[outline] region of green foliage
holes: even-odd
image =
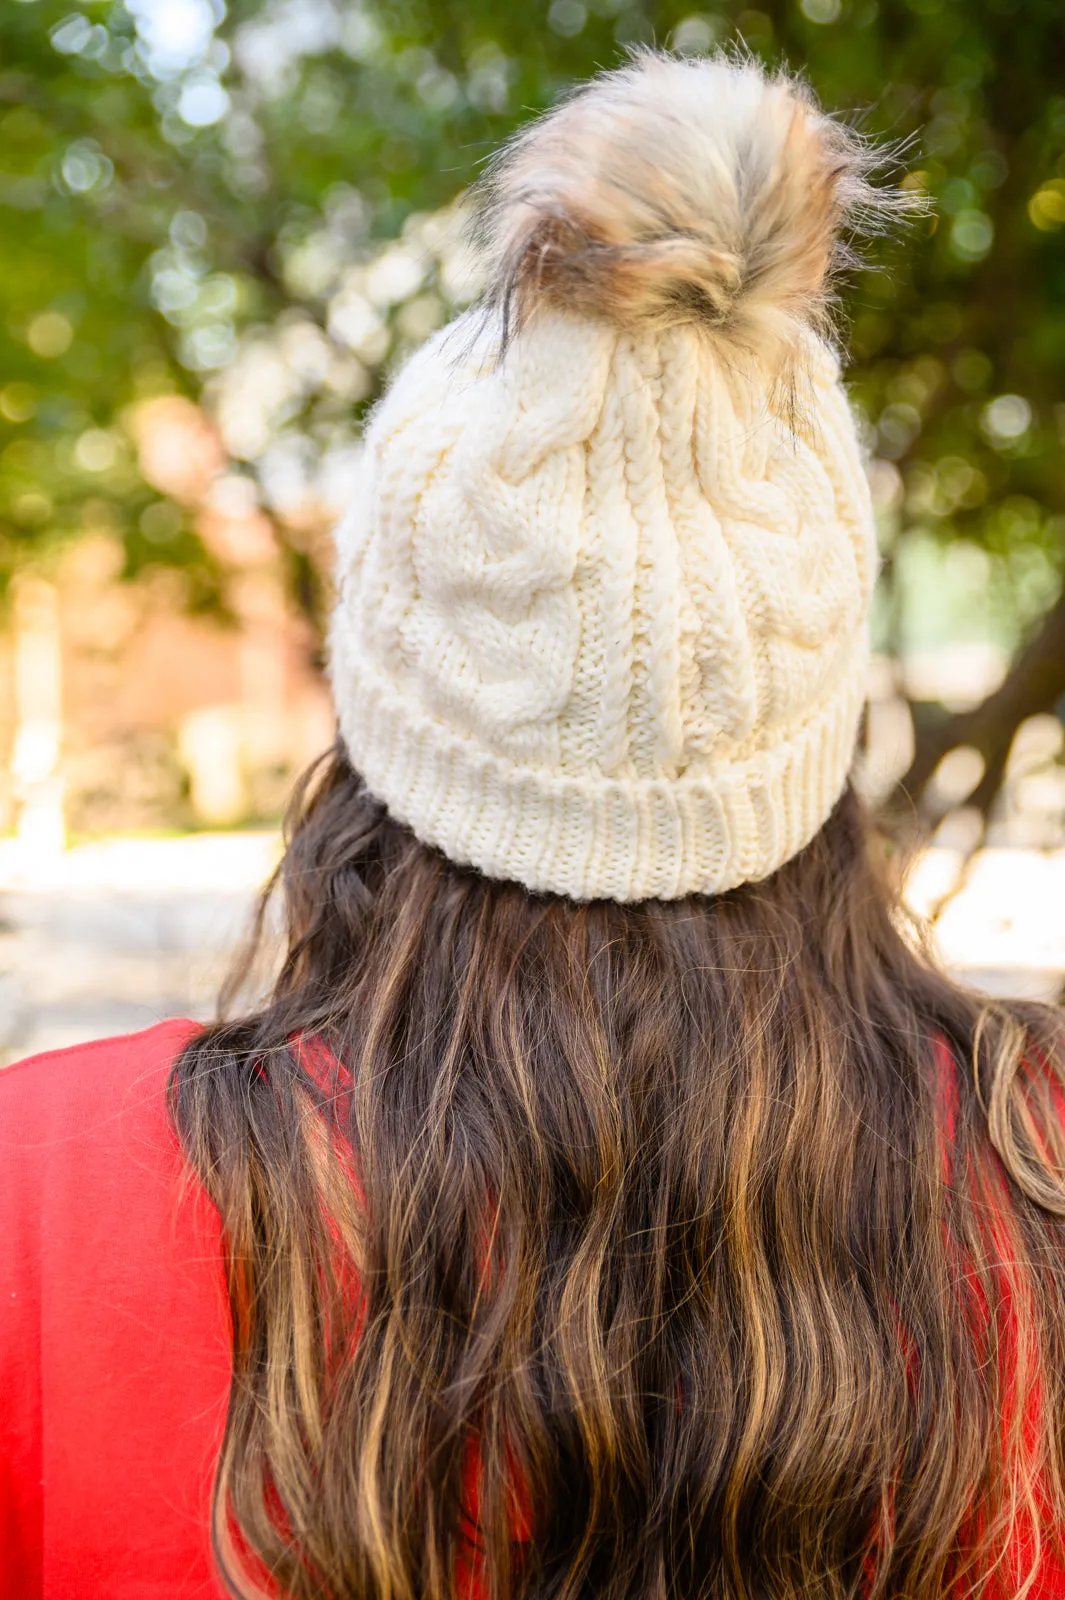
[[[124,530],[132,567],[153,559],[203,565],[197,539],[163,514],[139,474],[122,420],[137,397],[175,389],[228,410],[231,446],[283,521],[292,508],[282,463],[307,476],[350,439],[390,364],[471,291],[456,280],[454,244],[434,215],[476,176],[482,158],[524,118],[633,43],[656,42],[693,52],[739,39],[762,56],[806,70],[824,102],[889,140],[912,140],[913,178],[936,197],[936,215],[886,247],[847,290],[854,362],[850,376],[882,465],[875,476],[888,524],[976,541],[1022,578],[1028,611],[1052,600],[1065,546],[1065,403],[1065,97],[1059,91],[1065,20],[1060,0],[781,0],[754,11],[730,1],[696,13],[688,0],[463,0],[234,0],[226,13],[221,0],[9,0],[0,10],[0,190],[5,242],[0,281],[0,564],[7,568],[92,517]],[[289,375],[258,428],[241,425],[245,397],[282,363]],[[351,276],[351,264],[400,237],[407,252],[388,259],[391,283]],[[244,361],[245,389],[225,389]]]

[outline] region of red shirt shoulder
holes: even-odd
[[[197,1029],[191,1021],[168,1021],[140,1033],[48,1053],[0,1070],[0,1529],[0,1591],[23,1599],[200,1600],[223,1593],[213,1570],[209,1534],[210,1487],[225,1415],[229,1375],[229,1325],[217,1215],[197,1181],[186,1174],[166,1109],[165,1084],[173,1058]]]

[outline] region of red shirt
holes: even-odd
[[[219,1600],[225,1592],[214,1571],[209,1534],[210,1487],[224,1422],[229,1382],[229,1321],[217,1214],[195,1179],[182,1182],[182,1157],[167,1117],[164,1088],[173,1058],[197,1025],[172,1020],[138,1034],[42,1055],[0,1071],[0,1595],[20,1600]],[[1044,1561],[1030,1600],[1065,1600],[1065,1573]]]
[[[210,1488],[225,1417],[229,1375],[229,1320],[217,1213],[197,1184],[183,1185],[180,1149],[168,1122],[164,1091],[170,1064],[197,1025],[173,1020],[135,1035],[48,1053],[0,1071],[0,1594],[26,1600],[219,1600],[225,1592],[214,1571],[209,1532]]]

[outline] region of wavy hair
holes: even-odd
[[[350,1600],[443,1600],[465,1590],[508,1600],[781,1600],[1022,1593],[1047,1541],[1064,1526],[1065,1263],[1062,1023],[1055,1009],[982,1000],[951,981],[923,954],[890,889],[883,844],[850,790],[812,843],[768,880],[713,897],[627,905],[536,896],[453,865],[387,816],[337,750],[306,778],[293,803],[284,858],[260,912],[255,941],[269,949],[271,905],[282,905],[287,948],[266,1002],[203,1030],[174,1065],[171,1111],[188,1159],[221,1212],[233,1326],[232,1390],[214,1497],[217,1555],[233,1591]]]

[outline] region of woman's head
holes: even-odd
[[[1065,1285],[1061,1277],[1062,1035],[1049,1010],[979,1004],[926,961],[896,904],[879,842],[847,781],[861,701],[875,544],[856,438],[824,327],[839,221],[875,207],[864,148],[790,83],[723,59],[693,64],[646,56],[576,97],[514,146],[490,176],[486,236],[495,272],[482,310],[414,357],[373,420],[357,497],[342,527],[331,667],[343,741],[297,793],[279,876],[284,951],[267,998],[193,1040],[172,1077],[174,1122],[223,1219],[234,1333],[233,1388],[217,1493],[219,1551],[246,1590],[269,1575],[297,1596],[444,1600],[469,1580],[532,1600],[739,1600],[972,1593],[1049,1509],[1064,1523]]]
[[[903,206],[908,195],[868,185],[869,150],[794,82],[724,57],[689,62],[648,53],[594,80],[528,130],[489,171],[482,227],[492,275],[484,304],[430,341],[398,376],[368,428],[358,490],[338,530],[338,600],[331,631],[331,676],[343,738],[368,787],[420,838],[493,877],[583,900],[669,899],[763,878],[807,843],[828,816],[847,779],[865,687],[868,612],[876,565],[875,529],[857,436],[824,324],[839,231]]]

